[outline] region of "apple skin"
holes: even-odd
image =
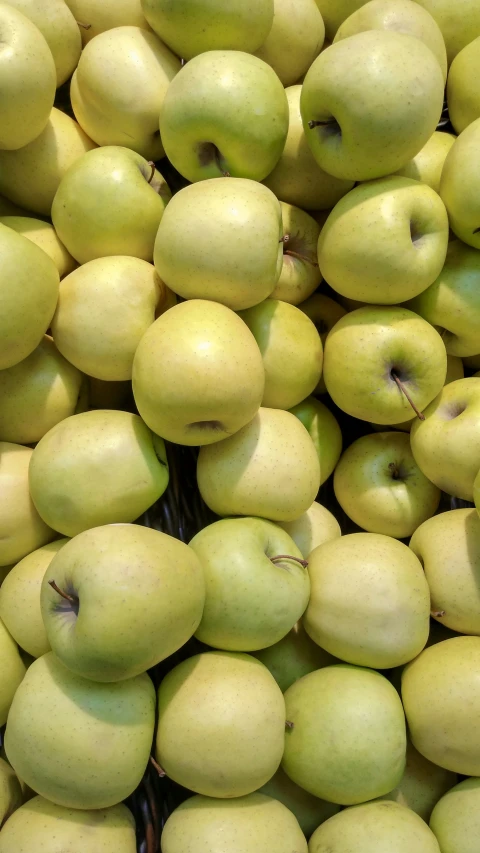
[[[480,34],[480,10],[476,0],[461,0],[453,5],[449,0],[415,0],[432,15],[437,22],[442,32],[446,44],[448,63],[451,64],[455,55]]]
[[[13,6],[31,20],[44,37],[51,51],[54,60],[56,71],[56,84],[57,88],[67,81],[71,76],[77,65],[80,57],[82,45],[80,29],[67,4],[62,0],[44,0],[40,3],[36,0],[9,0],[9,5]]]
[[[420,524],[433,515],[437,510],[441,495],[440,490],[425,477],[413,458],[408,433],[388,431],[366,435],[353,442],[340,459],[334,473],[334,488],[336,497],[344,512],[360,527],[369,532],[383,534],[400,539],[411,536]]]
[[[25,675],[26,671],[26,667],[21,657],[19,649],[16,643],[1,620],[0,621],[0,648],[2,663],[0,686],[1,691],[0,708],[0,725],[4,726],[15,694]]]
[[[288,130],[289,110],[284,88],[272,68],[257,57],[240,51],[216,50],[198,55],[188,62],[172,80],[165,96],[160,114],[160,131],[165,153],[175,168],[188,180],[194,182],[217,177],[230,176],[261,181],[272,171],[283,151]]]
[[[262,59],[272,67],[285,87],[296,83],[307,71],[313,61],[321,51],[325,36],[325,26],[315,0],[274,0],[274,14],[272,26],[265,40],[254,54]]]
[[[238,178],[224,179],[216,178],[186,187],[174,195],[165,212],[155,240],[154,263],[161,278],[176,293],[185,299],[199,298],[220,302],[234,310],[245,309],[261,302],[271,294],[281,274],[283,262],[283,229],[280,204],[271,191],[254,181]]]
[[[465,243],[480,250],[480,167],[478,153],[480,149],[480,117],[470,124],[456,140],[446,158],[442,172],[440,188],[440,195],[447,209],[451,229],[457,237]]]
[[[146,20],[141,7],[141,0],[104,0],[99,5],[98,0],[65,0],[76,20],[89,26],[80,26],[82,41],[84,45],[102,32],[121,26],[137,26],[150,32],[150,28]]]
[[[398,376],[419,410],[423,411],[440,391],[445,381],[447,366],[447,355],[442,339],[432,326],[416,314],[402,307],[384,306],[369,306],[354,310],[339,320],[328,335],[324,352],[324,379],[328,392],[338,407],[354,417],[380,424],[396,424],[408,419],[412,411],[411,406],[393,378],[392,371]]]
[[[195,633],[196,638],[211,647],[231,651],[250,652],[270,646],[282,639],[302,616],[308,604],[310,589],[309,577],[305,566],[301,565],[302,554],[289,535],[272,523],[260,518],[221,519],[207,526],[188,543],[199,559],[205,577],[206,589],[205,605],[200,623]],[[272,562],[271,558],[280,555],[288,555],[287,559]]]
[[[431,187],[436,193],[440,193],[440,185],[443,166],[448,153],[455,142],[456,137],[452,134],[444,132],[435,131],[417,155],[406,164],[394,174],[419,181]]]
[[[480,797],[480,780],[476,778],[464,779],[446,793],[437,802],[430,819],[430,826],[443,850],[454,849],[461,850],[462,848],[467,850],[478,834],[478,805]]]
[[[0,818],[3,829],[5,823],[20,806],[21,808],[23,801],[23,793],[21,784],[11,766],[2,758],[0,758]],[[3,835],[0,844],[3,844]]]
[[[4,225],[12,229],[26,237],[48,254],[55,264],[57,268],[60,278],[66,275],[76,267],[76,262],[68,252],[59,239],[53,226],[48,222],[27,216],[22,216],[10,215],[8,216],[0,216],[0,224]]]
[[[163,100],[169,84],[181,67],[180,60],[155,35],[139,27],[118,27],[101,34],[86,46],[71,80],[70,94],[73,111],[78,122],[91,139],[101,146],[117,145],[131,148],[148,160],[159,160],[164,154],[159,132],[158,119]]]
[[[416,38],[391,31],[370,30],[336,43],[320,54],[307,73],[302,89],[300,106],[307,141],[318,164],[337,178],[363,181],[384,176],[400,168],[422,148],[436,128],[442,111],[444,87],[443,76],[438,62],[428,47]],[[324,125],[309,127],[309,121],[328,122]],[[421,74],[422,85],[417,84]]]
[[[326,33],[326,37],[331,43],[336,33],[343,21],[364,4],[366,0],[316,0],[317,5],[321,13],[325,23]]]
[[[307,840],[317,827],[340,810],[340,806],[320,799],[310,794],[302,788],[294,783],[280,767],[272,778],[258,791],[283,803],[295,816]]]
[[[322,278],[317,261],[317,245],[320,232],[320,227],[314,218],[299,208],[281,201],[281,206],[283,230],[283,264],[281,273],[271,297],[294,305],[298,305],[309,297],[316,289],[321,282]]]
[[[474,482],[473,495],[475,505],[477,512],[480,517],[480,468],[479,472],[475,478]]]
[[[298,306],[314,323],[319,333],[324,348],[328,334],[339,319],[344,316],[347,312],[344,307],[328,296],[321,293],[315,293]],[[323,374],[313,394],[326,394],[326,389]]]
[[[306,560],[313,549],[324,542],[339,538],[341,534],[340,526],[334,515],[324,506],[315,501],[307,511],[294,521],[290,522],[277,522],[291,537],[301,552]]]
[[[307,634],[301,621],[298,621],[285,637],[275,644],[252,654],[269,669],[283,693],[296,681],[309,673],[325,666],[329,666],[340,662],[336,658],[317,645]]]
[[[450,120],[458,135],[469,125],[480,117],[480,99],[476,82],[480,69],[479,53],[480,49],[480,35],[459,52],[453,61],[450,70],[447,85],[447,98]]]
[[[324,483],[332,473],[340,457],[342,450],[342,433],[335,417],[325,404],[313,397],[309,397],[289,410],[300,420],[307,430],[313,442],[318,456],[320,467],[320,484]]]

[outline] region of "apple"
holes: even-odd
[[[139,27],[123,26],[105,31],[86,45],[71,81],[70,96],[76,119],[89,137],[102,146],[116,145],[131,148],[148,160],[157,160],[164,155],[158,125],[159,114],[168,85],[180,68],[180,60],[154,34]]]
[[[326,405],[311,396],[289,410],[304,424],[314,444],[318,456],[320,467],[320,485],[324,483],[332,473],[340,457],[342,450],[342,433],[335,417]]]
[[[7,215],[0,217],[0,223],[10,228],[26,237],[48,254],[50,258],[54,261],[61,279],[76,267],[76,262],[68,252],[59,239],[51,223],[38,219],[26,216]]]
[[[220,651],[213,651],[191,657],[171,669],[161,682],[158,691],[158,724],[155,746],[156,758],[170,779],[197,793],[222,799],[243,796],[256,790],[271,778],[280,764],[283,752],[285,723],[285,703],[280,689],[266,667],[250,655]]]
[[[338,805],[318,798],[309,793],[293,782],[280,767],[272,779],[259,789],[260,793],[271,797],[282,803],[295,815],[302,830],[308,839],[317,827],[340,810]]]
[[[322,15],[325,25],[327,38],[331,43],[341,23],[365,3],[365,0],[316,0],[317,5]]]
[[[155,722],[155,690],[147,673],[120,682],[104,684],[87,680],[71,672],[50,651],[31,664],[15,696],[9,712],[5,737],[5,750],[9,761],[20,778],[34,791],[57,805],[78,809],[103,809],[116,804],[130,795],[141,781],[149,758]]]
[[[186,445],[206,445],[230,437],[254,418],[261,404],[265,383],[265,374],[261,354],[254,337],[239,317],[224,305],[206,300],[194,299],[179,304],[171,308],[151,325],[140,340],[133,362],[133,391],[138,410],[147,424],[153,431],[167,440]]]
[[[272,674],[283,693],[296,681],[309,673],[319,669],[339,662],[336,658],[313,642],[304,629],[303,623],[299,620],[284,638],[273,645],[253,653],[256,658],[263,663]]]
[[[438,194],[440,189],[441,176],[445,160],[447,155],[454,143],[456,138],[453,134],[439,131],[435,131],[430,138],[419,152],[399,170],[394,174],[419,181],[429,186]]]
[[[122,26],[137,26],[149,31],[150,28],[146,20],[141,7],[141,0],[103,0],[99,5],[98,0],[65,0],[80,28],[83,44],[87,43],[99,34],[110,29]]]
[[[310,793],[334,803],[352,805],[388,792],[400,781],[405,765],[406,735],[404,714],[399,696],[387,679],[375,671],[343,664],[318,669],[295,682],[285,693],[286,716],[291,726],[286,729],[282,768],[293,781]]]
[[[317,502],[313,502],[310,508],[295,521],[277,523],[289,534],[301,552],[306,560],[313,549],[324,542],[339,538],[341,534],[340,526],[334,515],[325,507]]]
[[[479,472],[475,478],[474,483],[473,494],[475,506],[480,517],[480,468]]]
[[[252,53],[263,44],[272,26],[274,9],[274,0],[230,0],[228,7],[213,0],[184,0],[180,3],[173,4],[167,0],[141,0],[142,9],[146,19],[154,31],[177,55],[189,60],[199,54],[217,49],[243,51]]]
[[[26,667],[23,661],[16,643],[1,620],[0,621],[0,650],[2,662],[0,672],[0,725],[4,726],[7,720],[8,713],[15,694],[26,673]]]
[[[276,164],[283,150],[288,130],[289,110],[284,89],[274,70],[261,59],[238,50],[211,50],[194,57],[180,71],[169,84],[160,112],[160,131],[165,153],[175,168],[189,181],[199,181],[214,177],[232,176],[260,181],[268,175]]]
[[[3,829],[5,821],[22,805],[23,799],[23,794],[21,785],[15,773],[9,764],[2,758],[0,758],[0,820]],[[1,845],[3,838],[3,832],[0,841],[0,853],[1,853]]]
[[[474,121],[480,117],[480,100],[475,82],[480,70],[479,54],[480,44],[480,33],[479,36],[469,43],[457,54],[452,63],[449,73],[447,85],[447,97],[450,121],[458,134]]]
[[[474,845],[478,836],[478,805],[480,801],[480,781],[477,777],[463,780],[448,791],[437,803],[430,818],[430,826],[443,850],[467,850]]]
[[[411,430],[411,446],[414,457],[419,467],[431,482],[447,493],[468,501],[473,501],[473,484],[480,466],[480,381],[477,376],[458,380],[445,386],[424,412],[425,420],[415,422]]]
[[[480,34],[480,10],[476,0],[461,0],[453,5],[449,0],[414,0],[429,11],[439,25],[445,40],[449,65],[459,51],[468,44]]]
[[[295,84],[307,71],[313,61],[321,51],[325,36],[325,28],[323,20],[315,0],[274,0],[274,14],[272,26],[265,40],[254,54],[262,59],[274,69],[284,86]]]
[[[271,297],[294,305],[298,305],[309,297],[316,289],[322,280],[317,261],[317,243],[320,232],[320,228],[315,219],[306,212],[295,206],[281,202],[281,206],[283,230],[283,264],[281,273]]]
[[[206,586],[205,605],[200,623],[195,633],[197,639],[209,646],[223,650],[248,652],[271,646],[285,637],[305,611],[309,599],[310,581],[301,553],[289,535],[272,523],[260,518],[234,518],[217,521],[202,529],[189,543],[198,558],[204,573]]]
[[[328,334],[339,319],[344,316],[347,312],[343,306],[327,295],[322,293],[315,293],[298,306],[314,323],[319,333],[324,348]],[[326,393],[326,386],[322,375],[318,384],[314,392],[316,394],[322,394]]]
[[[383,179],[359,185],[344,196],[333,209],[321,231],[318,243],[318,259],[321,273],[331,287],[343,296],[372,304],[395,304],[415,297],[435,281],[441,272],[447,252],[449,230],[447,213],[440,197],[428,186],[407,178],[390,176]]]
[[[434,807],[439,800],[457,781],[457,775],[436,765],[429,761],[416,750],[412,743],[407,740],[406,765],[402,778],[394,790],[379,799],[386,800],[391,800],[415,812],[427,823]]]
[[[292,521],[300,517],[311,505],[317,494],[320,484],[320,467],[317,452],[307,430],[294,415],[279,409],[260,408],[253,420],[234,435],[214,444],[204,446],[200,449],[197,466],[197,481],[202,498],[211,510],[221,516],[241,515],[262,517],[274,521]]]
[[[88,151],[96,147],[74,119],[53,107],[42,132],[29,144],[16,151],[0,151],[0,190],[7,198],[30,211],[49,217],[53,200],[61,179],[69,167]]]
[[[262,355],[265,372],[265,387],[261,406],[272,408],[288,409],[304,400],[317,386],[322,372],[323,354],[322,342],[313,322],[298,307],[277,299],[270,298],[246,310],[240,312],[240,316],[253,334]]]
[[[451,229],[459,239],[477,249],[480,249],[480,205],[479,201],[480,183],[480,168],[478,164],[478,153],[480,149],[480,117],[470,124],[456,140],[446,158],[442,172],[440,187],[440,195],[447,209]]]
[[[274,289],[282,272],[283,256],[283,230],[280,204],[271,191],[254,181],[238,178],[222,179],[216,178],[183,188],[172,198],[161,221],[155,241],[154,262],[161,278],[176,293],[185,299],[198,298],[220,302],[235,310],[251,307],[269,296]]]
[[[80,57],[82,45],[80,30],[67,4],[62,0],[44,0],[40,3],[36,0],[8,0],[9,4],[13,6],[31,20],[43,35],[52,53],[56,69],[56,86],[60,86],[68,80],[77,66]]]
[[[434,131],[442,113],[444,85],[443,76],[438,62],[428,47],[418,39],[397,32],[370,30],[337,42],[320,54],[307,72],[301,94],[301,111],[307,141],[318,164],[326,171],[339,178],[362,181],[387,175],[403,166],[418,153]]]
[[[412,405],[421,412],[442,389],[446,376],[447,362],[445,346],[438,332],[417,314],[402,307],[384,306],[367,306],[350,312],[338,321],[327,337],[324,354],[324,379],[328,392],[337,406],[354,417],[380,424],[393,424],[403,422],[411,415]]]
[[[278,198],[287,203],[305,210],[323,210],[332,208],[341,197],[353,187],[353,181],[341,180],[330,175],[318,166],[305,137],[300,109],[301,85],[293,85],[285,89],[289,108],[289,127],[283,151],[275,167],[262,182],[273,191]]]
[[[347,449],[336,466],[334,474],[334,485],[335,495],[344,512],[360,527],[367,531],[401,539],[411,536],[418,527],[436,512],[441,496],[440,491],[420,470],[412,454],[408,433],[389,431],[365,435],[354,441]]]

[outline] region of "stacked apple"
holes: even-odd
[[[0,769],[0,852],[136,853],[136,830],[129,799],[151,766],[178,785],[180,803],[165,823],[161,853],[472,853],[477,850],[480,797],[480,116],[480,1],[444,0],[103,0],[0,0],[0,725],[6,725]],[[213,520],[187,541],[155,528],[155,506],[166,492],[175,446],[196,448],[196,487]],[[185,502],[198,499],[185,481]],[[446,90],[449,119],[441,120]]]

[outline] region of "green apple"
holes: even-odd
[[[333,209],[321,231],[318,243],[318,259],[321,273],[332,288],[343,296],[367,303],[380,304],[396,304],[415,297],[435,281],[441,272],[447,252],[449,229],[446,209],[438,194],[428,186],[404,177],[390,176],[383,179],[362,184],[345,195]]]
[[[162,311],[167,296],[166,289],[152,264],[136,257],[120,256],[107,256],[89,261],[70,274],[61,282],[58,303],[51,327],[55,343],[61,353],[80,370],[98,379],[109,381],[123,381],[131,378],[133,359],[138,345],[144,333]]]
[[[24,147],[37,138],[46,126],[55,96],[56,82],[56,72],[54,60],[48,44],[39,29],[20,11],[14,7],[15,3],[0,2],[0,26],[2,33],[2,50],[0,60],[0,83],[2,94],[0,110],[0,149],[14,150]]]
[[[428,639],[430,618],[430,601],[429,588],[419,560],[404,544],[388,536],[375,533],[353,533],[324,544],[316,548],[309,557],[309,572],[311,583],[311,598],[303,620],[306,631],[315,642],[333,655],[352,664],[379,669],[388,669],[407,663],[422,651]]]
[[[418,153],[434,131],[440,118],[443,103],[444,81],[439,64],[429,48],[417,38],[388,30],[381,31],[369,30],[337,42],[319,55],[307,73],[301,92],[301,111],[307,141],[318,164],[326,171],[339,178],[362,181],[387,175],[403,166]]]
[[[56,69],[56,83],[57,87],[63,84],[70,78],[79,61],[82,46],[80,29],[67,4],[62,0],[44,0],[40,3],[36,0],[8,0],[9,4],[13,6],[31,20],[43,35],[52,53]]]
[[[325,507],[317,502],[313,502],[310,508],[295,521],[277,523],[289,534],[301,552],[306,560],[314,548],[323,543],[341,537],[340,525],[333,514]]]
[[[353,187],[353,181],[339,180],[321,169],[314,158],[305,137],[300,109],[301,85],[294,85],[285,89],[289,108],[289,127],[283,151],[275,167],[262,182],[272,190],[280,200],[305,210],[322,210],[332,208],[341,197]]]
[[[20,654],[19,648],[2,621],[0,619],[0,652],[1,656],[0,677],[0,725],[4,726],[15,694],[26,673],[26,667]]]
[[[170,83],[161,108],[160,117],[160,131],[165,153],[175,168],[190,181],[199,181],[214,177],[232,176],[260,181],[268,175],[276,164],[283,150],[288,130],[289,110],[284,88],[273,69],[261,59],[238,50],[212,50],[195,57],[186,64]]]
[[[345,19],[349,17],[353,12],[365,4],[366,0],[315,0],[325,22],[326,34],[327,38],[331,43],[339,27]]]
[[[480,34],[459,52],[453,61],[449,73],[447,85],[447,97],[450,121],[458,134],[474,121],[480,117],[480,99],[476,82],[480,69]]]
[[[430,518],[437,510],[441,495],[440,491],[422,472],[416,463],[411,450],[409,435],[404,432],[387,431],[368,434],[354,441],[346,450],[335,469],[334,476],[335,495],[344,512],[360,527],[367,531],[401,539],[411,536],[421,523]]]
[[[189,543],[199,560],[204,573],[206,586],[205,605],[195,636],[206,645],[223,650],[248,652],[271,646],[285,637],[305,611],[309,599],[310,581],[301,553],[289,535],[274,524],[261,518],[234,518],[217,521],[202,529]]]
[[[82,264],[99,257],[111,255],[128,255],[148,261],[152,261],[155,238],[164,210],[170,198],[170,191],[165,180],[155,167],[134,151],[120,146],[105,146],[88,152],[78,159],[65,173],[59,185],[52,204],[52,221],[59,237],[73,257]]]
[[[346,805],[356,804],[388,792],[398,783],[404,771],[406,744],[405,720],[400,699],[395,689],[386,678],[372,670],[340,664],[322,668],[306,675],[291,686],[285,693],[287,719],[292,725],[286,729],[282,767],[292,780],[310,793],[334,803]]]
[[[0,224],[0,254],[2,261],[0,273],[0,371],[14,366],[31,354],[41,342],[54,314],[59,292],[59,275],[54,263],[43,250],[22,235],[17,233],[12,229]]]
[[[53,226],[48,222],[26,216],[7,215],[0,217],[0,223],[10,228],[26,237],[48,254],[55,264],[57,268],[60,278],[73,271],[76,266],[76,262],[68,252],[59,239]]]
[[[139,27],[123,26],[106,31],[87,44],[72,78],[70,92],[72,107],[76,118],[83,130],[98,144],[103,146],[116,145],[131,148],[148,160],[158,160],[164,155],[158,125],[158,118],[165,94],[170,82],[181,67],[179,59],[155,35]]]
[[[80,28],[83,44],[87,43],[97,35],[113,28],[124,26],[134,26],[149,30],[151,30],[146,20],[141,7],[141,0],[104,0],[100,3],[96,0],[65,0]]]
[[[445,43],[441,30],[431,14],[417,4],[413,5],[411,0],[370,0],[349,16],[338,29],[334,39],[334,43],[358,33],[370,30],[386,30],[405,34],[419,39],[427,45],[438,60],[445,81],[447,77],[447,59]]]
[[[58,552],[69,540],[63,537],[33,551],[21,560],[12,568],[0,587],[0,617],[12,636],[21,648],[36,659],[51,650],[40,608],[40,593],[43,577],[50,563]]]
[[[212,511],[221,516],[239,515],[258,516],[275,521],[292,521],[300,517],[311,505],[317,494],[320,484],[320,466],[316,449],[306,429],[294,415],[279,409],[260,408],[253,420],[234,435],[200,449],[197,466],[197,482],[203,499]]]
[[[193,796],[185,801],[169,816],[162,834],[162,853],[211,853],[218,847],[219,839],[224,849],[236,853],[277,853],[307,853],[307,842],[294,814],[278,800],[256,791],[244,797],[238,797],[225,800],[201,796]]]
[[[274,10],[274,0],[230,0],[227,7],[216,0],[185,0],[173,4],[168,0],[141,0],[142,10],[149,24],[161,39],[178,55],[188,60],[197,55],[214,50],[232,50],[252,53],[263,44],[272,26]]]
[[[133,522],[162,495],[168,484],[168,466],[163,440],[153,435],[138,415],[123,411],[103,410],[92,410],[68,417],[51,429],[35,447],[29,470],[29,481],[31,497],[41,517],[57,531],[67,536],[73,536],[89,528],[111,523]]]
[[[261,650],[254,652],[254,656],[266,666],[273,676],[283,693],[296,681],[309,673],[326,666],[338,663],[337,659],[313,642],[304,629],[303,623],[299,621],[283,639],[273,645]]]
[[[320,484],[324,483],[332,473],[340,457],[342,450],[342,434],[336,418],[328,408],[321,402],[313,397],[308,397],[290,410],[303,424],[307,430],[314,444],[318,456],[320,467]]]
[[[478,813],[480,801],[480,778],[470,778],[462,781],[450,790],[437,802],[430,819],[430,827],[437,839],[442,851],[455,851],[467,853],[474,850],[480,828]]]
[[[220,441],[232,435],[251,421],[259,409],[265,385],[265,374],[261,354],[254,337],[239,317],[227,307],[216,302],[195,299],[180,303],[167,311],[153,323],[141,338],[133,362],[133,390],[137,406],[142,418],[153,431],[167,440],[186,445],[203,445]]]
[[[155,720],[155,690],[147,673],[117,683],[103,684],[85,679],[71,672],[50,652],[31,664],[10,708],[5,736],[5,748],[8,760],[20,778],[36,792],[57,805],[78,809],[103,809],[116,804],[130,795],[140,782],[149,759]]]
[[[8,825],[3,827],[0,833],[0,853],[35,849],[39,853],[54,853],[62,849],[88,853],[136,853],[135,824],[132,814],[125,805],[119,804],[106,809],[81,810],[59,806],[39,796],[35,796],[16,811],[13,818],[8,820]]]
[[[480,166],[479,162],[480,140],[480,117],[470,124],[456,140],[446,158],[442,172],[440,188],[440,195],[445,204],[449,217],[450,226],[455,235],[461,240],[477,249],[480,249]]]
[[[194,634],[200,622],[205,599],[205,583],[202,567],[194,552],[182,542],[157,530],[134,524],[111,524],[84,531],[66,544],[46,568],[41,586],[41,611],[50,645],[57,657],[73,672],[92,681],[113,682],[131,678],[149,669],[175,652]]]
[[[283,754],[285,723],[285,703],[280,689],[265,666],[247,654],[213,651],[191,657],[176,666],[162,679],[158,692],[158,724],[155,749],[157,759],[169,778],[197,793],[223,799],[249,794],[268,781],[278,768]]]
[[[435,644],[427,648],[403,670],[401,687],[402,699],[412,742],[418,751],[431,762],[448,770],[468,776],[480,776],[480,745],[476,735],[478,728],[477,708],[480,701],[480,682],[478,678],[480,663],[480,636],[459,636]]]
[[[284,86],[295,84],[303,76],[322,49],[325,36],[325,28],[323,20],[315,0],[274,0],[274,16],[272,26],[265,40],[254,54],[262,59],[274,69]]]
[[[270,298],[246,310],[240,312],[240,316],[253,334],[262,355],[265,372],[265,387],[262,402],[264,407],[288,409],[304,400],[317,386],[321,376],[323,359],[323,344],[312,320],[296,306],[277,299]]]
[[[21,785],[15,773],[9,764],[2,758],[0,758],[0,822],[2,827],[7,819],[22,805],[23,799],[23,795]],[[1,838],[0,840],[0,853],[1,853]]]
[[[281,273],[271,297],[286,302],[297,305],[307,299],[316,289],[322,280],[317,261],[317,245],[320,232],[320,227],[314,218],[299,208],[281,201],[283,232],[283,264]]]
[[[413,412],[406,393],[420,413],[443,388],[446,376],[447,360],[445,346],[440,335],[432,326],[416,314],[402,307],[386,306],[367,306],[350,312],[338,321],[327,337],[324,354],[324,378],[328,392],[337,406],[355,418],[381,424],[395,424],[406,420]]]
[[[62,178],[69,167],[88,151],[96,147],[74,120],[60,110],[53,108],[42,133],[29,144],[17,151],[0,151],[0,190],[7,198],[33,212],[49,217],[54,196]]]
[[[317,827],[340,810],[338,805],[320,799],[309,793],[293,782],[280,767],[272,778],[258,792],[276,799],[289,809],[295,816],[303,832],[308,839]]]
[[[0,442],[0,566],[6,566],[15,563],[34,550],[52,540],[55,534],[40,517],[31,499],[28,480],[29,466],[33,452],[30,448],[14,443]]]
[[[271,191],[254,181],[239,178],[223,179],[216,178],[186,187],[174,195],[163,216],[155,241],[154,262],[162,280],[176,293],[185,299],[205,299],[220,302],[235,310],[247,308],[260,302],[271,294],[281,274],[283,261],[283,230],[280,204]]]
[[[431,482],[447,493],[468,501],[473,501],[473,484],[480,466],[480,380],[477,376],[458,380],[445,386],[424,412],[424,420],[414,422],[411,431],[411,446],[414,457],[419,467]]]
[[[328,334],[333,327],[347,312],[344,307],[325,294],[321,293],[315,293],[298,306],[314,323],[319,333],[324,347]],[[322,394],[327,393],[323,374],[314,392],[316,394]]]
[[[430,138],[419,152],[399,170],[394,174],[419,181],[429,186],[438,194],[440,190],[441,175],[443,170],[443,166],[448,153],[453,145],[456,138],[453,134],[439,131],[435,131]]]
[[[459,0],[453,5],[450,0],[415,0],[431,14],[439,25],[445,40],[449,65],[459,51],[468,44],[480,34],[480,9],[476,0]]]

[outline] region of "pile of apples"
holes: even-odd
[[[149,769],[174,782],[179,804],[165,821],[161,853],[475,853],[480,834],[480,19],[478,0],[0,0],[0,726],[5,726],[0,769],[0,853],[152,853],[157,843],[150,835],[143,843],[127,804]],[[189,542],[141,522],[166,492],[175,446],[198,448],[196,486],[211,519]],[[198,498],[180,476],[186,506]]]

